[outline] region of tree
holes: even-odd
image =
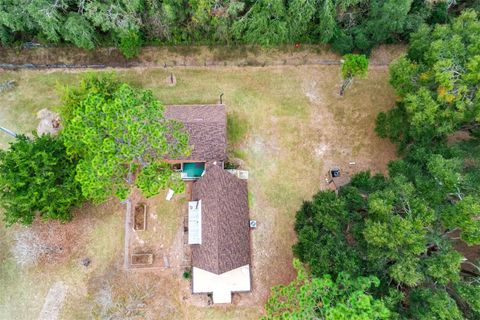
[[[131,58],[137,55],[142,42],[140,29],[141,25],[140,13],[144,10],[144,1],[132,1],[126,0],[114,1],[108,0],[106,1],[89,1],[85,4],[84,15],[92,24],[103,32],[109,32],[122,53],[127,58]]]
[[[412,292],[410,299],[411,301],[410,313],[413,319],[438,320],[463,320],[464,318],[454,300],[443,290],[421,289],[417,289]]]
[[[0,0],[0,40],[6,46],[16,42],[35,39],[48,43],[70,42],[82,48],[91,48],[91,40],[96,44],[106,46],[117,45],[121,50],[127,43],[131,44],[154,43],[181,44],[201,43],[214,44],[229,44],[233,41],[268,46],[296,42],[330,44],[334,50],[342,54],[358,52],[368,55],[377,44],[406,41],[424,23],[431,25],[446,23],[465,8],[478,8],[477,0],[460,1],[440,0],[436,1],[402,0],[262,0],[255,1],[235,0],[91,0],[87,1],[47,0]]]
[[[340,90],[340,94],[342,97],[346,89],[350,86],[353,81],[354,77],[364,77],[367,75],[369,62],[367,57],[364,55],[350,54],[346,54],[348,55],[344,55],[341,69],[341,73],[344,80]]]
[[[314,276],[320,276],[327,273],[335,276],[342,271],[352,274],[358,274],[362,264],[359,253],[349,244],[358,240],[357,234],[352,234],[354,230],[350,230],[354,221],[358,221],[359,215],[349,212],[345,199],[336,197],[334,192],[320,192],[314,196],[312,202],[304,202],[301,208],[296,215],[295,230],[299,241],[293,247],[294,254],[303,261],[309,264],[312,272]]]
[[[128,59],[136,56],[139,54],[142,43],[140,36],[137,31],[131,30],[127,32],[122,32],[119,37],[119,44],[118,46],[123,55]]]
[[[381,43],[390,43],[399,41],[401,39],[408,40],[408,33],[416,29],[419,23],[423,22],[428,19],[431,14],[431,7],[434,7],[418,1],[406,0],[369,1],[359,0],[326,0],[321,4],[320,15],[320,25],[323,32],[323,27],[327,27],[323,41],[327,40],[335,50],[343,54],[357,51],[364,54],[369,54],[374,47]],[[414,6],[412,2],[416,2]]]
[[[386,306],[384,301],[374,298],[369,292],[370,288],[379,286],[379,280],[374,277],[364,277],[352,278],[347,274],[341,273],[335,281],[328,275],[318,278],[312,278],[298,260],[294,260],[294,266],[297,271],[297,278],[288,285],[274,287],[266,305],[266,315],[263,319],[353,319],[363,320],[390,319],[392,313]]]
[[[380,179],[363,172],[353,177],[351,183],[340,190],[338,197],[332,193],[320,192],[309,205],[304,205],[297,215],[296,228],[298,242],[294,247],[295,254],[310,266],[314,273],[320,275],[327,273],[337,276],[342,274],[341,263],[333,267],[326,262],[337,261],[339,254],[326,245],[324,239],[334,239],[341,253],[354,252],[354,257],[348,257],[358,266],[353,277],[374,276],[381,280],[374,296],[390,301],[387,306],[409,319],[478,319],[478,304],[480,267],[471,261],[465,259],[455,245],[458,240],[472,246],[480,243],[479,223],[480,211],[480,148],[478,124],[478,86],[479,24],[476,13],[468,11],[447,25],[437,26],[434,30],[424,26],[414,35],[407,55],[390,68],[391,82],[399,96],[399,101],[392,111],[380,114],[377,119],[377,132],[398,144],[404,152],[404,159],[389,162],[388,178]],[[472,138],[466,141],[447,144],[447,135],[459,129],[467,130]],[[343,270],[351,270],[349,263],[344,263]],[[331,220],[337,226],[332,229]]]
[[[247,43],[253,43],[268,46],[285,43],[288,37],[287,12],[283,0],[257,0],[243,17],[236,21],[233,27],[236,38]]]
[[[181,123],[164,118],[164,108],[149,90],[140,90],[114,80],[112,75],[103,76],[91,75],[83,79],[79,87],[67,90],[64,100],[64,110],[65,128],[61,134],[69,155],[80,158],[77,168],[76,180],[81,184],[83,195],[97,203],[103,201],[114,194],[122,200],[127,198],[134,183],[133,175],[138,175],[137,185],[149,196],[168,186],[178,191],[182,187],[170,166],[163,161],[167,158],[174,158],[189,155],[188,136]]]
[[[302,42],[309,39],[310,30],[313,26],[313,20],[315,15],[316,9],[316,1],[312,0],[292,0],[288,2],[288,12],[289,42]]]
[[[32,223],[37,214],[43,219],[57,219],[63,221],[70,220],[72,216],[71,211],[74,206],[78,204],[82,198],[79,186],[74,179],[76,162],[73,158],[67,156],[65,148],[60,140],[47,135],[39,137],[36,136],[32,139],[19,134],[8,150],[0,150],[0,202],[4,210],[4,220],[7,226],[17,223],[28,225]]]
[[[336,16],[336,12],[334,2],[337,2],[333,0],[324,0],[320,4],[319,12],[320,18],[320,22],[319,29],[321,30],[320,37],[320,41],[324,43],[329,43],[334,36],[336,29],[338,28],[335,20]]]
[[[480,284],[477,278],[477,281],[473,281],[469,283],[463,283],[465,282],[458,283],[455,287],[456,292],[465,303],[464,308],[467,313],[466,319],[478,319],[480,316]]]
[[[455,249],[451,233],[458,230],[459,238],[472,245],[480,243],[477,221],[480,214],[480,207],[477,200],[479,188],[473,189],[465,182],[470,179],[457,159],[418,150],[405,159],[392,162],[389,166],[389,178],[372,177],[366,172],[353,177],[351,183],[341,189],[338,196],[328,191],[319,192],[312,201],[304,203],[297,214],[295,228],[298,240],[293,249],[296,256],[309,265],[315,277],[330,273],[334,278],[346,271],[354,277],[373,275],[382,281],[376,294],[384,298],[392,295],[392,291],[404,296],[390,307],[398,311],[403,314],[423,314],[441,317],[445,311],[438,310],[439,298],[449,297],[449,303],[465,304],[464,298],[459,298],[453,286],[464,288],[469,280],[464,278],[463,255]],[[417,310],[398,305],[398,301],[404,301],[404,305],[410,306],[408,291],[426,288],[433,289],[437,297],[428,303],[412,304]],[[459,154],[446,149],[445,154]],[[452,316],[458,312],[453,309]]]
[[[94,39],[95,41],[95,31],[93,27],[87,19],[83,16],[77,13],[70,13],[64,25],[63,30],[63,35],[65,40],[73,43],[78,47],[86,49],[93,49],[95,46]]]
[[[377,120],[377,132],[383,137],[387,137],[396,142],[401,142],[400,148],[404,148],[413,142],[420,144],[429,145],[432,141],[441,142],[448,135],[460,129],[475,130],[480,119],[480,112],[478,106],[478,85],[480,70],[480,50],[478,44],[480,40],[480,22],[475,11],[467,10],[447,25],[439,25],[434,28],[423,26],[412,37],[407,56],[403,57],[390,68],[391,82],[399,97],[399,102],[396,108],[386,113],[380,114]]]
[[[31,0],[23,9],[27,11],[30,19],[32,19],[38,28],[41,35],[51,42],[56,43],[60,41],[60,34],[65,18],[62,14],[62,10],[68,6],[64,1],[60,0],[56,1],[42,0]]]

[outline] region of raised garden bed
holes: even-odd
[[[154,255],[151,253],[138,253],[136,254],[132,254],[131,259],[131,264],[135,266],[149,265],[153,264]]]
[[[135,206],[134,215],[134,221],[133,226],[135,231],[142,231],[146,230],[147,222],[147,208],[146,204],[140,203]]]

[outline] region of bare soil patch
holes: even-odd
[[[130,199],[134,212],[132,221],[127,223],[130,229],[128,249],[132,259],[152,259],[147,263],[140,261],[130,261],[130,267],[134,269],[145,268],[161,270],[169,268],[180,268],[182,262],[184,246],[183,239],[183,215],[186,208],[184,194],[178,195],[176,193],[171,201],[166,201],[165,196],[166,192],[161,192],[160,195],[147,199],[142,196],[139,190],[135,190]],[[143,221],[144,216],[148,222],[147,229],[142,229]],[[150,254],[152,258],[145,258]]]
[[[99,275],[91,280],[88,286],[88,292],[92,299],[92,305],[91,314],[87,315],[88,318],[111,319],[182,319],[176,301],[176,297],[171,295],[177,284],[168,281],[164,274],[160,275],[152,272],[140,273],[123,272],[116,267],[116,265],[112,265],[107,273]]]
[[[41,312],[38,320],[57,320],[67,292],[67,288],[63,282],[60,281],[53,284],[53,285],[48,292]]]
[[[94,68],[117,67],[196,67],[217,66],[221,67],[230,66],[261,66],[331,64],[338,64],[342,56],[334,53],[323,45],[303,45],[298,47],[286,45],[281,47],[271,48],[263,48],[255,46],[218,46],[208,47],[204,46],[174,47],[151,46],[142,48],[138,57],[127,59],[115,48],[98,48],[94,50],[85,50],[74,47],[55,47],[27,49],[6,49],[0,50],[0,61],[5,64],[25,65],[23,64],[41,65],[47,68],[60,65],[70,66],[74,65],[78,68],[87,67]],[[399,56],[404,50],[404,45],[390,45],[388,46],[381,46],[374,51],[371,57],[371,65],[386,65]],[[167,78],[167,83],[172,81]]]
[[[138,203],[135,205],[134,214],[134,230],[141,231],[142,231],[146,230],[147,222],[147,208],[146,204],[142,203]]]
[[[36,219],[30,227],[14,226],[13,232],[18,236],[15,237],[16,241],[12,248],[14,256],[19,264],[24,265],[38,264],[41,265],[56,265],[65,263],[73,256],[84,248],[87,234],[93,229],[94,223],[87,213],[90,205],[86,204],[82,209],[78,209],[73,220],[65,223],[57,221],[43,221]]]

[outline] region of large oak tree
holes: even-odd
[[[188,135],[180,122],[164,118],[165,107],[153,96],[151,91],[137,89],[114,80],[111,75],[92,75],[82,80],[79,87],[67,89],[64,100],[65,129],[61,132],[68,154],[80,158],[77,168],[76,180],[80,182],[83,194],[95,202],[101,202],[114,194],[121,199],[126,199],[134,185],[136,175],[137,186],[148,196],[154,195],[161,189],[169,187],[179,191],[183,186],[179,176],[163,161],[167,158],[175,158],[189,155]]]

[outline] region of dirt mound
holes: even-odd
[[[37,127],[37,133],[40,135],[46,134],[57,135],[61,127],[60,118],[59,114],[44,108],[37,113],[37,117],[40,121]]]

